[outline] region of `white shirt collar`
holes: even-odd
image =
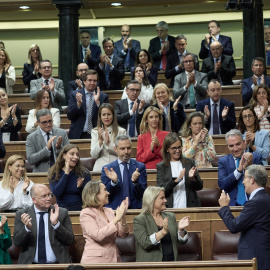
[[[261,187],[259,188],[258,188],[252,191],[250,195],[249,200],[250,200],[254,197],[257,192],[265,188]]]

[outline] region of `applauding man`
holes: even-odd
[[[51,204],[52,196],[49,189],[44,185],[36,184],[32,186],[30,193],[33,203],[31,207],[17,211],[15,219],[14,232],[14,242],[16,246],[21,247],[21,249],[18,261],[19,264],[39,264],[62,263],[70,263],[70,257],[67,248],[69,246],[73,243],[74,239],[71,222],[66,209],[60,208],[56,203],[53,207]]]
[[[117,153],[118,159],[110,164],[106,165],[102,168],[101,179],[110,194],[109,197],[109,203],[107,206],[113,209],[117,209],[118,206],[120,206],[122,201],[127,197],[129,198],[129,209],[140,209],[142,206],[142,197],[145,190],[147,186],[147,181],[146,168],[144,164],[137,161],[131,159],[132,144],[129,136],[125,135],[121,135],[116,138],[115,145],[115,152]]]
[[[82,77],[84,85],[84,88],[72,92],[68,104],[68,108],[67,117],[71,120],[71,124],[69,134],[69,139],[87,139],[91,138],[91,129],[97,126],[98,109],[100,105],[104,103],[109,103],[107,94],[102,93],[97,85],[98,81],[98,73],[94,70],[88,70]]]

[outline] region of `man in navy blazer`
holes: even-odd
[[[175,43],[175,38],[172,36],[168,35],[168,25],[165,21],[161,21],[156,25],[156,29],[158,36],[150,40],[150,44],[148,50],[151,56],[155,66],[157,66],[161,71],[163,68],[164,72],[166,70],[166,66],[162,65],[162,56],[164,52],[165,51],[166,51],[166,55],[164,55],[167,60],[168,56],[173,54],[177,52],[177,51],[174,45]]]
[[[129,136],[125,135],[121,135],[116,138],[115,145],[115,150],[119,159],[106,165],[102,168],[101,179],[110,194],[109,197],[109,204],[105,206],[110,207],[115,210],[121,203],[126,197],[129,197],[129,209],[140,209],[142,206],[142,199],[144,191],[147,186],[147,179],[146,168],[144,164],[137,161],[133,159],[131,159],[132,143]],[[127,166],[127,170],[128,174],[125,179],[125,166]]]
[[[246,168],[243,182],[246,193],[250,195],[249,199],[244,206],[242,212],[236,218],[233,216],[229,207],[230,201],[230,196],[223,191],[220,197],[219,202],[221,208],[218,213],[231,233],[236,233],[241,232],[241,233],[238,245],[238,260],[250,260],[257,257],[258,266],[258,270],[263,270],[270,269],[270,223],[270,198],[265,189],[267,183],[268,175],[264,167],[259,165],[252,165]]]
[[[265,84],[269,86],[270,88],[270,78],[266,76],[264,76],[264,72],[266,67],[264,58],[259,57],[255,57],[252,61],[251,68],[254,74],[253,76],[243,80],[242,83],[242,95],[243,103],[244,105],[248,105],[250,100],[252,97],[253,91],[256,85],[259,84]]]
[[[165,73],[165,77],[168,79],[172,78],[169,87],[173,89],[174,84],[174,80],[175,76],[185,71],[185,70],[182,63],[180,63],[180,60],[184,55],[189,54],[193,55],[195,60],[194,66],[197,71],[199,71],[199,63],[198,56],[194,54],[189,52],[186,50],[187,42],[187,38],[183,35],[178,35],[175,39],[175,44],[174,44],[177,50],[177,52],[171,55],[167,58],[167,64]]]
[[[106,55],[100,55],[100,58],[99,63],[95,68],[99,75],[100,80],[99,81],[100,89],[103,90],[118,90],[122,89],[121,80],[125,77],[124,63],[123,59],[120,58],[113,54],[114,48],[114,41],[110,38],[105,38],[102,43],[105,54]]]
[[[80,33],[80,39],[81,43],[80,48],[80,63],[86,63],[90,69],[94,69],[97,63],[101,53],[101,49],[100,46],[90,44],[91,36],[90,37],[90,32],[86,30],[82,30]]]
[[[233,55],[233,51],[232,42],[231,38],[226,36],[220,35],[220,25],[218,21],[213,20],[208,23],[208,31],[209,33],[205,35],[205,39],[201,41],[201,48],[199,53],[199,57],[202,59],[208,58],[208,57],[212,56],[212,54],[210,48],[211,43],[215,41],[219,41],[221,44],[223,48],[223,54],[226,55],[232,56]]]
[[[196,111],[201,111],[205,116],[206,127],[211,135],[216,134],[224,134],[231,130],[231,129],[235,128],[236,123],[235,110],[234,103],[225,99],[221,97],[222,95],[222,88],[220,84],[217,80],[214,79],[209,82],[207,91],[209,98],[203,100],[197,103]],[[213,128],[214,105],[217,104],[217,112],[219,129],[217,133]]]
[[[130,71],[133,66],[134,68],[137,53],[141,50],[141,47],[140,42],[134,39],[130,38],[131,31],[131,27],[128,25],[123,25],[121,28],[121,36],[122,38],[114,43],[114,55],[123,59],[124,61],[125,71]]]
[[[227,142],[230,154],[223,157],[219,158],[218,163],[218,184],[220,188],[230,195],[230,206],[242,205],[246,202],[247,197],[245,193],[243,183],[242,184],[244,172],[247,167],[252,164],[258,164],[263,165],[261,155],[254,152],[253,153],[243,152],[246,148],[245,142],[243,139],[242,134],[239,130],[233,129],[227,132],[225,137]],[[235,166],[239,163],[238,167]]]
[[[83,77],[84,88],[72,92],[68,102],[68,109],[67,116],[71,123],[69,133],[69,139],[86,139],[91,138],[91,129],[97,126],[98,110],[101,104],[105,103],[109,103],[108,95],[104,93],[100,92],[100,90],[97,86],[98,80],[98,73],[94,70],[88,70]],[[89,104],[92,104],[92,108],[91,115],[92,113],[92,117],[89,121]],[[90,101],[92,97],[92,103]]]

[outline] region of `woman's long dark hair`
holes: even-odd
[[[252,113],[254,117],[254,130],[253,132],[259,131],[260,129],[259,121],[257,116],[252,106],[248,105],[248,106],[243,107],[240,112],[239,117],[238,123],[239,129],[242,134],[246,131],[246,127],[243,120],[243,112],[246,110],[250,110]]]
[[[132,74],[132,80],[135,80],[135,72],[137,67],[140,67],[142,70],[144,74],[144,77],[142,79],[142,84],[146,86],[150,85],[150,83],[148,79],[147,73],[146,72],[141,64],[139,64],[135,66],[133,71]]]

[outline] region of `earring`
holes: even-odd
[[[12,172],[10,171],[9,170],[10,176],[12,176]]]

